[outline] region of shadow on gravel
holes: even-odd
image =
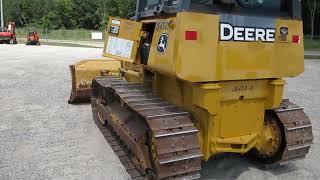
[[[226,154],[220,154],[206,162],[203,163],[201,174],[202,179],[226,179],[230,180],[239,178],[240,175],[245,172],[252,168],[254,168],[271,173],[275,175],[279,175],[294,171],[297,169],[293,164],[283,165],[278,165],[266,166],[260,163],[256,162],[249,158],[245,156],[234,154],[224,153]]]
[[[90,106],[90,103],[86,102],[82,102],[84,103],[68,103],[69,105],[78,106]]]

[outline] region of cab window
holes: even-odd
[[[281,1],[279,0],[237,0],[238,3],[241,7],[249,9],[253,9],[268,10],[272,10],[279,11],[281,6]]]
[[[191,0],[191,8],[195,10],[204,10],[214,12],[222,12],[240,14],[251,14],[265,16],[288,16],[289,14],[288,4],[287,0]]]

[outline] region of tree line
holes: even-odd
[[[318,32],[320,36],[320,4],[319,0],[305,0],[303,2],[304,18],[305,16],[304,23],[304,27],[305,31],[309,32],[310,35],[312,40],[315,33],[316,32]],[[308,17],[310,18],[307,18]]]
[[[73,29],[77,28],[92,29],[98,29],[103,27],[109,16],[116,16],[125,17],[135,10],[135,0],[3,0],[4,6],[5,22],[12,21],[16,22],[18,27],[24,27],[28,26],[35,27],[39,27],[49,29]]]
[[[92,29],[99,29],[103,28],[109,16],[128,17],[133,16],[135,9],[136,0],[4,0],[4,7],[5,21],[15,21],[18,27],[24,27],[28,26],[35,27],[40,27],[44,29],[73,29],[77,28]],[[305,34],[315,34],[320,35],[320,4],[319,0],[303,0],[302,3]]]

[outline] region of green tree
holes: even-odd
[[[71,29],[77,28],[96,29],[104,28],[109,16],[128,18],[134,15],[136,0],[4,0],[4,9],[5,21],[15,21],[18,27],[37,26],[48,29],[58,29],[62,28]],[[320,4],[319,0],[306,0],[301,1],[303,6],[304,28],[306,34],[320,34]]]
[[[136,0],[98,0],[100,5],[96,12],[96,13],[100,18],[100,26],[104,27],[108,20],[108,18],[109,16],[125,18],[129,18],[134,15]]]
[[[68,29],[74,28],[76,26],[76,22],[73,17],[73,7],[74,5],[72,1],[70,0],[57,0],[57,3],[55,13],[56,11],[58,15],[60,20],[61,20],[61,26]]]
[[[319,0],[307,0],[308,10],[310,14],[310,20],[311,34],[311,38],[312,40],[314,36],[315,24],[315,20],[316,16],[320,11],[320,2],[317,1]]]
[[[72,0],[73,8],[72,6],[73,12],[73,16],[76,23],[79,28],[83,28],[90,29],[95,28],[93,29],[98,29],[100,25],[100,21],[99,23],[100,18],[97,14],[96,12],[100,5],[98,2],[100,1],[86,0]]]

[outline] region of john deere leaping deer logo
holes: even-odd
[[[166,50],[168,42],[168,34],[161,34],[161,35],[158,42],[157,51],[159,54],[164,54]]]

